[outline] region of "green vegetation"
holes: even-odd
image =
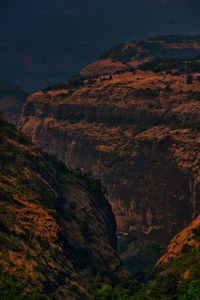
[[[51,300],[51,298],[45,295],[41,295],[38,291],[34,290],[31,290],[27,291],[24,286],[24,285],[20,283],[15,279],[9,276],[0,276],[0,299],[3,300]]]
[[[93,289],[89,290],[90,295],[86,300],[107,300],[111,299],[124,300],[161,300],[159,299],[168,300],[195,300],[200,299],[200,252],[194,248],[190,247],[188,250],[181,253],[180,257],[170,263],[165,269],[156,267],[148,271],[140,278],[141,282],[135,285],[136,293],[133,288],[131,293],[125,290],[120,290],[120,285],[118,282],[118,288],[111,284],[100,283],[95,285]],[[188,275],[184,277],[186,271]],[[133,280],[131,284],[133,285]]]
[[[184,244],[181,252],[178,258],[175,259],[165,267],[154,267],[143,273],[139,273],[134,276],[138,281],[136,285],[134,281],[128,284],[129,288],[132,286],[132,289],[123,289],[126,285],[124,284],[122,289],[120,289],[120,281],[116,283],[99,283],[94,285],[93,289],[89,290],[90,295],[86,300],[106,300],[110,299],[125,300],[154,300],[158,299],[169,300],[181,300],[200,299],[200,250],[186,244]],[[154,263],[159,258],[153,255],[160,255],[160,248],[155,244],[147,247],[143,247],[136,256],[135,263],[141,264],[140,255],[143,251],[143,257],[147,257],[155,259]],[[199,242],[200,236],[200,229],[198,228],[193,231],[194,236]],[[134,242],[131,238],[126,237],[126,242],[123,244]],[[95,269],[95,276],[98,274],[99,270]],[[125,248],[127,250],[127,244]]]
[[[88,297],[87,300],[115,300],[130,299],[130,296],[128,299],[128,295],[126,296],[121,293],[119,289],[115,288],[110,285],[106,284],[103,284],[98,286],[92,291],[91,292],[91,296]]]
[[[115,299],[122,300],[154,300],[158,299],[169,300],[181,300],[200,299],[200,252],[192,247],[187,247],[187,251],[183,251],[178,258],[174,260],[168,265],[165,268],[155,267],[153,269],[149,270],[140,277],[140,284],[139,282],[134,286],[137,291],[133,289],[131,293],[120,289],[120,282],[117,289],[115,285],[102,283],[103,284],[97,284],[89,291],[91,296],[86,299],[89,300]],[[150,252],[146,252],[146,256],[149,255]],[[185,272],[189,275],[184,276]],[[133,285],[133,280],[131,284]]]
[[[85,299],[88,300],[108,300],[112,299],[121,300],[131,300],[136,291],[138,287],[138,283],[133,279],[123,278],[125,277],[119,278],[113,277],[109,282],[105,282],[105,276],[109,276],[109,275],[106,271],[98,269],[96,274],[95,272],[95,276],[98,275],[99,281],[94,283],[92,287],[88,290],[89,296]]]
[[[196,300],[200,299],[200,279],[196,280],[192,280],[190,281],[186,284],[186,288],[183,290],[183,294],[180,296],[179,296],[178,300],[191,300],[189,299],[194,300],[192,299]]]
[[[155,268],[150,279],[145,279],[141,285],[141,287],[133,297],[132,300],[142,300],[146,299],[148,300],[161,299],[170,300],[174,299],[179,300],[200,299],[200,271],[199,273],[200,265],[200,255],[199,251],[192,247],[184,246],[184,250],[181,254],[180,257],[172,261],[165,269],[161,269]],[[189,275],[185,277],[183,276],[185,272]]]

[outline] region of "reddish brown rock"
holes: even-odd
[[[199,214],[199,147],[200,135],[198,129],[200,118],[199,110],[200,92],[199,78],[200,74],[195,68],[199,63],[199,58],[191,60],[195,71],[188,71],[191,61],[184,59],[175,64],[168,65],[168,61],[160,62],[161,71],[153,70],[158,66],[154,64],[148,69],[126,70],[110,75],[98,75],[93,78],[83,79],[80,85],[75,87],[69,87],[65,86],[32,94],[27,100],[20,121],[20,126],[24,133],[32,137],[33,141],[42,146],[47,151],[58,155],[60,159],[72,168],[80,168],[90,173],[101,181],[105,189],[107,197],[113,208],[118,227],[118,231],[123,233],[135,230],[151,236],[153,240],[166,245],[170,238],[188,224]],[[199,49],[199,41],[186,43],[179,45],[169,45],[160,41],[164,48]],[[192,80],[188,84],[188,75],[193,75]],[[180,71],[181,65],[186,71]]]

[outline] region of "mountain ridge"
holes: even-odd
[[[171,57],[147,57],[137,66],[127,66],[110,73],[104,68],[105,74],[97,74],[95,68],[93,73],[89,75],[81,75],[66,82],[45,89],[30,96],[25,104],[19,125],[24,133],[32,137],[34,142],[42,146],[47,152],[58,155],[59,159],[67,163],[70,168],[81,168],[100,180],[105,189],[106,196],[112,206],[116,218],[119,235],[134,234],[142,241],[151,239],[153,243],[158,243],[163,251],[172,237],[190,223],[199,213],[198,199],[199,195],[199,138],[200,119],[199,110],[200,90],[199,86],[200,72],[200,63],[199,56],[189,58],[184,56],[184,50],[179,49],[181,55],[177,58]],[[122,55],[120,45],[118,54]],[[153,47],[146,50],[153,52]],[[199,48],[199,36],[197,42]],[[190,41],[187,48],[190,49]],[[120,63],[115,61],[111,64]],[[146,46],[146,42],[141,44]],[[175,48],[177,54],[177,44]]]

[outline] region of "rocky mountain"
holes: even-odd
[[[118,45],[114,47],[109,50],[104,52],[99,60],[89,65],[82,69],[81,73],[85,75],[89,75],[113,73],[124,70],[131,67],[135,67],[153,59],[154,58],[161,58],[159,59],[168,58],[194,58],[200,54],[200,36],[178,35],[171,35],[165,36],[159,35],[144,41],[132,41],[129,43],[124,44],[124,43]]]
[[[158,36],[147,41],[134,42],[114,48],[104,54],[101,60],[83,69],[82,74],[70,80],[31,95],[26,102],[20,121],[19,126],[26,135],[32,137],[33,141],[43,147],[48,153],[55,154],[72,169],[79,168],[88,172],[101,181],[116,218],[119,237],[131,234],[135,242],[131,239],[130,246],[133,260],[136,249],[152,242],[158,244],[162,252],[171,238],[191,222],[200,213],[199,202],[200,184],[199,168],[200,122],[199,106],[200,96],[200,56],[200,43],[199,36],[193,37],[170,36],[162,37]]]
[[[0,298],[5,299],[30,299],[24,294],[19,298],[14,294],[8,297],[8,291],[13,288],[13,293],[20,291],[21,285],[17,287],[1,276],[13,275],[16,280],[23,283],[26,288],[34,289],[47,294],[54,299],[86,299],[90,294],[89,290],[97,282],[115,285],[120,282],[120,278],[130,278],[129,273],[121,263],[116,251],[116,226],[115,219],[110,206],[101,191],[100,183],[86,175],[76,172],[68,171],[65,165],[52,156],[42,152],[39,148],[33,145],[28,138],[16,130],[14,126],[9,124],[1,117],[0,122],[0,229]],[[31,299],[48,299],[33,297]]]
[[[0,81],[0,107],[1,111],[6,119],[11,123],[17,126],[22,109],[23,105],[25,102],[28,96],[28,94],[26,93],[19,87],[14,86],[4,81]]]

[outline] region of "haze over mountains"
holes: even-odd
[[[193,34],[197,34],[200,27],[199,10],[199,2],[194,0],[190,1],[185,0],[181,1],[135,0],[116,1],[112,0],[99,0],[91,1],[87,0],[67,1],[63,0],[55,1],[51,0],[7,1],[3,0],[0,4],[0,63],[1,67],[0,76],[0,80],[5,80],[22,87],[28,91],[37,90],[64,80],[70,76],[79,72],[84,66],[98,58],[103,51],[117,44],[135,39],[140,40],[158,34],[174,33]]]

